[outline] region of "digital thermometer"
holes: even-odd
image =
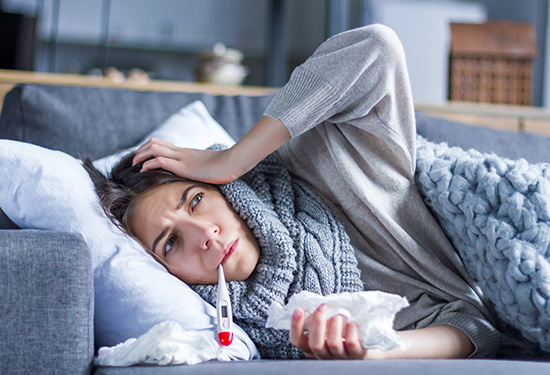
[[[220,263],[219,268],[217,298],[217,303],[216,307],[217,311],[218,331],[218,338],[221,345],[227,346],[231,344],[233,339],[232,322],[232,310],[229,295],[226,284],[223,268]]]

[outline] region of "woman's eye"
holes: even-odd
[[[164,251],[164,255],[166,256],[172,248],[176,241],[176,237],[174,236],[170,236],[172,237],[169,237],[165,244]]]
[[[193,198],[191,202],[191,208],[195,207],[203,198],[203,193],[197,193]]]

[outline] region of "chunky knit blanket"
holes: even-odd
[[[450,147],[445,144],[432,144],[419,136],[417,147],[417,164],[416,183],[421,193],[460,255],[466,267],[483,292],[494,305],[494,309],[502,320],[514,327],[527,339],[539,345],[542,350],[550,352],[550,164],[530,164],[523,160],[512,161],[490,154],[482,154],[473,150],[465,151],[456,147]]]
[[[252,230],[260,246],[260,259],[253,274],[245,281],[228,283],[234,319],[248,334],[264,358],[302,358],[303,354],[290,344],[288,331],[264,328],[269,307],[274,300],[285,305],[290,296],[304,290],[326,295],[332,293],[359,291],[363,289],[356,257],[344,228],[322,200],[308,185],[291,175],[276,154],[272,154],[251,171],[236,181],[219,187],[232,206]],[[193,289],[207,301],[215,305],[217,287],[210,285],[191,285]]]

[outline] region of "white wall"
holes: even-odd
[[[394,29],[402,41],[407,58],[407,63],[412,86],[413,96],[417,102],[442,102],[447,99],[448,83],[448,66],[450,39],[449,22],[483,22],[488,17],[485,8],[478,4],[447,0],[434,1],[430,0],[371,0],[372,21],[382,23]]]

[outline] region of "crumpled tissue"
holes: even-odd
[[[113,347],[101,347],[94,361],[95,365],[106,366],[128,366],[145,363],[162,365],[195,364],[214,359],[221,359],[222,350],[210,332],[186,330],[177,322],[165,321],[154,326],[149,331],[138,338],[133,338]]]
[[[307,291],[303,291],[290,297],[287,305],[283,306],[277,302],[272,303],[268,311],[267,328],[283,329],[290,330],[292,314],[296,308],[304,309],[306,320],[304,329],[308,329],[311,322],[311,315],[323,302],[328,306],[326,319],[342,313],[349,321],[354,321],[358,324],[359,337],[364,348],[369,349],[375,348],[386,351],[398,347],[402,350],[408,349],[410,343],[401,339],[392,327],[396,312],[409,305],[405,297],[378,291],[366,291],[351,293],[340,293],[323,296]]]

